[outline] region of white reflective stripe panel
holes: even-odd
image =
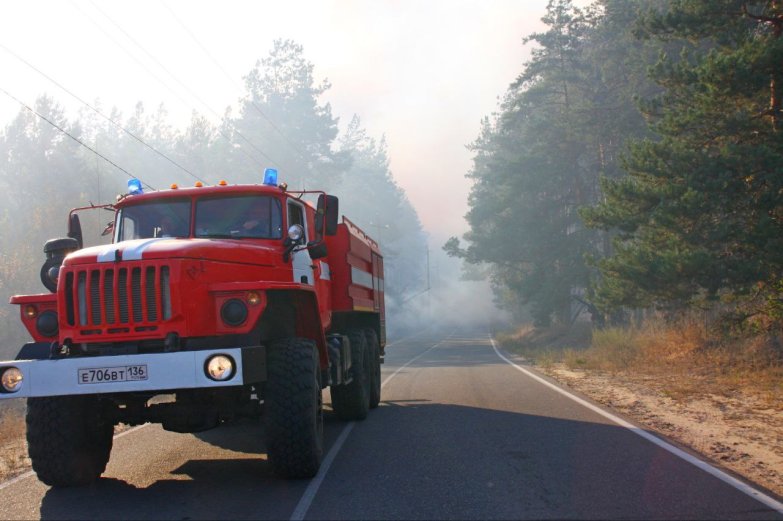
[[[98,262],[113,262],[115,259],[115,250],[120,249],[118,244],[111,244],[106,246],[105,246],[103,250],[98,254],[97,259]]]
[[[108,245],[98,254],[97,258],[98,262],[115,262],[115,251],[119,249],[122,254],[122,260],[141,260],[144,252],[147,248],[156,242],[163,240],[172,240],[169,238],[160,237],[162,238],[155,238],[131,240],[119,243]]]
[[[21,389],[14,393],[0,393],[0,399],[11,398],[55,396],[140,391],[150,391],[189,388],[204,388],[243,385],[242,352],[241,348],[134,355],[104,356],[60,359],[56,360],[31,360],[0,362],[0,368],[11,366],[19,368],[23,374],[23,381]],[[147,380],[82,384],[78,383],[79,369],[117,368],[132,365],[146,365],[148,376]],[[236,374],[229,380],[222,382],[213,381],[205,375],[205,363],[208,358],[217,354],[229,355],[236,363]]]
[[[369,289],[373,289],[376,287],[380,292],[384,292],[384,279],[373,277],[370,273],[352,266],[351,271],[351,278],[353,283],[359,285],[363,286]],[[375,286],[373,284],[375,281]]]
[[[314,277],[313,262],[307,249],[302,249],[293,253],[293,260],[292,264],[293,270],[293,281],[297,283],[302,283],[311,285],[315,283]]]
[[[366,287],[373,290],[373,278],[371,274],[365,271],[359,269],[355,267],[351,267],[351,278],[353,283],[359,285]]]
[[[331,279],[330,268],[328,264],[327,263],[322,261],[320,264],[320,279],[325,280],[329,280]]]

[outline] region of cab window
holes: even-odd
[[[191,204],[189,199],[183,200],[174,200],[169,199],[126,206],[119,211],[119,227],[117,232],[116,241],[162,237],[188,237],[190,232],[190,213]]]
[[[196,202],[195,219],[195,237],[208,238],[235,238],[282,239],[282,218],[281,203],[276,197],[261,195],[248,195],[246,196],[214,197],[201,199]]]
[[[288,201],[288,228],[296,224],[301,225],[305,232],[302,241],[303,244],[307,242],[307,228],[305,220],[305,213],[303,205],[301,203],[293,201]]]

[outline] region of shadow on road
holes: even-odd
[[[416,400],[382,403],[365,421],[357,423],[334,462],[308,513],[308,518],[389,519],[590,518],[776,518],[762,505],[622,428],[588,419],[580,421]],[[265,460],[259,454],[257,423],[200,434],[201,440],[236,452],[236,456],[223,459],[193,459],[173,469],[149,486],[134,486],[134,477],[120,474],[102,479],[88,488],[47,490],[40,507],[41,519],[288,519],[310,481],[288,481],[275,478]],[[345,426],[328,414],[326,452]]]

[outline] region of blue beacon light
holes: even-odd
[[[271,168],[266,168],[264,172],[264,177],[263,184],[271,186],[277,186],[277,181],[278,173],[277,169]]]
[[[138,195],[143,193],[142,185],[140,179],[133,178],[128,180],[127,184],[128,190],[128,195]]]

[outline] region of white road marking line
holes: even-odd
[[[395,341],[390,344],[385,344],[387,345],[384,347],[389,347],[395,345],[413,338],[418,336],[429,331],[431,329],[428,327],[401,339]]]
[[[124,436],[132,433],[152,425],[151,423],[147,423],[133,427],[118,434],[117,434],[113,437],[115,440]]]
[[[442,341],[435,344],[418,355],[399,368],[395,371],[382,382],[381,387],[382,388],[395,376],[401,371],[414,362],[426,354],[433,349],[437,347],[442,344],[446,340],[442,340]]]
[[[22,474],[0,484],[0,491],[18,482],[30,477],[35,476],[35,472],[33,470],[29,470]],[[139,430],[151,424],[142,424],[144,425],[137,426],[122,432],[112,438],[117,439],[131,433]]]
[[[34,471],[30,470],[18,476],[0,484],[0,490],[4,489],[14,484],[27,478],[35,475]]]
[[[329,469],[337,454],[343,445],[356,422],[352,421],[346,425],[324,460],[316,476],[310,482],[307,488],[299,501],[290,518],[291,521],[299,521],[303,520],[325,477]]]
[[[490,334],[490,340],[495,353],[506,362],[528,376],[609,420],[658,446],[724,482],[781,514],[783,514],[783,503],[782,503],[713,466],[674,446],[652,434],[572,394],[511,361],[499,351],[494,340]]]
[[[315,497],[328,472],[330,467],[354,426],[357,422],[350,422],[343,429],[338,438],[325,457],[317,474],[311,481],[297,504],[290,518],[290,521],[302,521],[307,513],[311,504]],[[436,347],[442,344],[446,340],[443,340],[433,345],[415,357],[399,368],[382,382],[381,389],[395,376],[403,369]],[[401,343],[404,339],[394,343]]]

